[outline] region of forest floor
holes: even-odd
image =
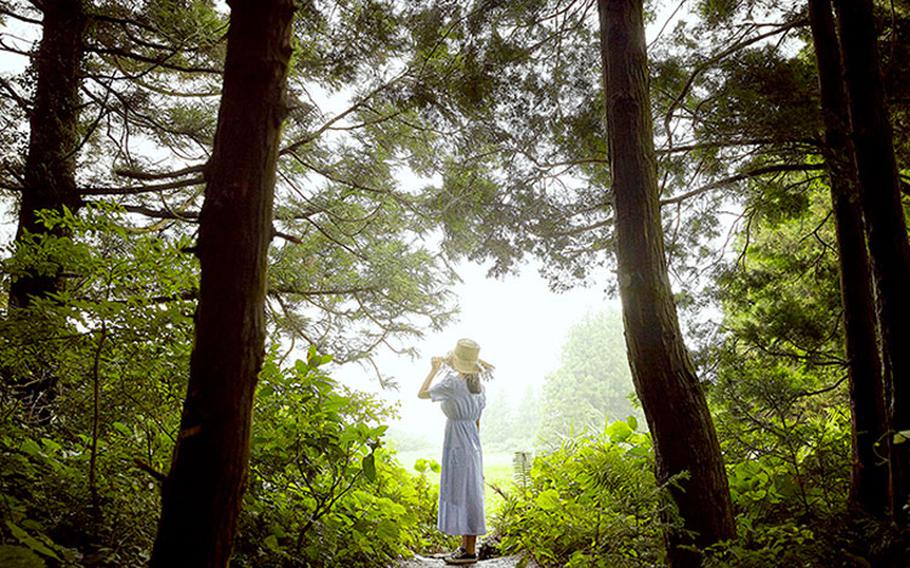
[[[446,565],[442,559],[442,555],[425,557],[417,554],[414,559],[400,561],[399,568],[425,568],[442,567]],[[521,556],[508,556],[483,560],[468,566],[475,566],[479,568],[517,568],[520,564]],[[537,564],[532,561],[525,564],[525,568],[537,568]]]

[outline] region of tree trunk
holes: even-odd
[[[735,536],[735,526],[729,490],[716,433],[699,380],[682,338],[667,270],[660,214],[656,166],[648,90],[647,61],[641,0],[598,0],[611,169],[616,223],[616,251],[627,346],[633,378],[654,442],[659,483],[667,483],[686,530],[667,533],[668,558],[673,567],[700,566],[700,554],[687,546],[703,547]],[[685,479],[676,478],[685,471]]]
[[[43,11],[42,36],[35,60],[36,83],[34,103],[30,113],[30,136],[25,168],[16,240],[20,240],[25,232],[36,234],[48,232],[45,226],[38,221],[37,212],[42,210],[63,211],[64,206],[75,211],[81,204],[75,181],[76,154],[79,141],[78,121],[79,109],[80,66],[83,55],[86,18],[81,0],[56,0],[39,4]],[[51,274],[29,274],[11,282],[9,301],[11,308],[29,306],[31,297],[41,297],[61,289],[62,279],[59,273]],[[54,234],[62,235],[58,229]]]
[[[201,282],[188,389],[170,472],[162,488],[162,512],[151,562],[153,567],[222,567],[228,565],[247,476],[251,418],[255,386],[264,355],[264,310],[268,248],[271,237],[272,207],[281,124],[286,113],[286,82],[291,51],[290,36],[295,0],[230,0],[231,12],[222,96],[212,158],[207,168],[205,198],[200,217],[198,250],[201,266]]]
[[[849,115],[834,20],[830,0],[809,0],[809,13],[819,79],[820,96],[825,129],[825,143],[823,150],[831,191],[839,252],[840,284],[844,317],[852,422],[852,442],[853,452],[850,500],[851,509],[878,518],[886,517],[890,508],[890,475],[887,461],[880,458],[889,456],[888,425],[882,366],[879,353],[875,303],[855,166],[853,162],[854,149],[849,137]]]
[[[880,70],[872,0],[835,0],[851,126],[863,210],[874,278],[879,297],[879,318],[887,366],[890,370],[892,403],[891,426],[895,431],[910,431],[910,295],[910,248],[900,195],[900,185],[893,146],[892,133]],[[891,466],[894,491],[893,513],[903,518],[909,492],[907,471],[910,442],[893,445]]]

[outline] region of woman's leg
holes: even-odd
[[[462,535],[462,546],[468,554],[476,554],[476,535]]]
[[[476,551],[476,535],[462,535],[461,544],[460,548],[451,555],[444,558],[446,564],[460,565],[473,564],[477,562]]]

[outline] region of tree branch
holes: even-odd
[[[301,289],[288,286],[273,286],[268,288],[268,294],[273,295],[286,294],[306,296],[345,295],[353,295],[358,293],[371,292],[376,292],[378,288],[372,287],[333,288],[316,290],[312,289]]]
[[[114,173],[119,176],[139,180],[148,181],[172,178],[181,177],[185,175],[199,173],[205,173],[206,163],[187,167],[180,170],[163,172],[147,172],[139,170],[132,170],[123,168],[114,170]]]
[[[806,18],[800,17],[790,22],[786,22],[767,32],[740,41],[701,62],[692,70],[687,81],[677,96],[669,106],[664,116],[665,128],[669,131],[668,125],[675,110],[682,102],[688,94],[698,77],[712,66],[734,53],[748,46],[778,34],[783,33],[793,28],[807,24]]]
[[[128,59],[175,71],[190,73],[204,73],[216,75],[222,75],[222,70],[213,67],[195,66],[185,66],[173,63],[168,63],[168,59],[174,56],[177,52],[173,52],[163,57],[159,58],[155,58],[124,50],[99,46],[87,46],[86,51],[99,54]]]
[[[155,468],[145,461],[138,458],[134,458],[134,464],[141,470],[147,473],[153,477],[159,484],[163,484],[167,480],[167,475],[160,471]]]
[[[41,20],[24,16],[13,11],[7,8],[0,6],[0,15],[5,15],[20,21],[32,24],[38,25],[42,25],[43,23]]]
[[[814,146],[819,146],[819,140],[810,139],[778,140],[771,138],[756,138],[752,139],[711,141],[701,142],[694,142],[690,144],[656,149],[656,155],[664,155],[687,152],[695,150],[747,146],[754,146],[772,144],[798,143]]]
[[[130,195],[176,189],[198,185],[205,183],[205,180],[201,177],[158,184],[124,187],[90,187],[80,188],[79,193],[82,195]]]
[[[741,172],[736,174],[710,183],[679,195],[660,200],[660,205],[670,205],[679,203],[712,190],[746,179],[760,176],[771,173],[810,171],[816,171],[825,169],[824,164],[779,164],[775,165],[765,166]]]

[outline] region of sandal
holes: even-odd
[[[477,562],[477,554],[469,554],[463,547],[459,547],[455,552],[448,556],[444,557],[444,563],[452,565],[460,565],[473,564]]]

